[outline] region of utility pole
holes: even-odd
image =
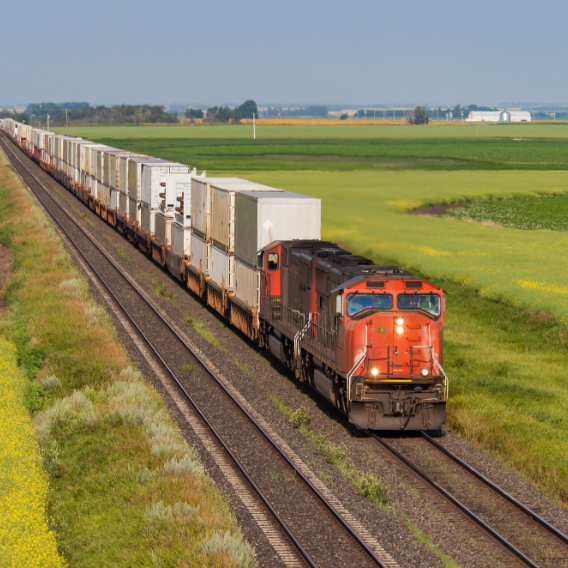
[[[477,120],[477,140],[479,137],[479,123]]]
[[[49,131],[49,122],[50,116],[51,115],[47,114],[47,131]]]
[[[256,133],[255,118],[255,114],[253,111],[253,139],[256,139]]]
[[[67,107],[66,110],[66,134],[68,137],[68,116]]]

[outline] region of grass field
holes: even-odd
[[[468,123],[440,125],[414,126],[404,124],[379,126],[369,125],[353,126],[349,125],[341,126],[289,126],[285,125],[273,126],[257,126],[257,140],[268,139],[316,139],[335,138],[339,139],[394,138],[477,138],[477,125]],[[232,139],[253,138],[253,129],[251,125],[214,125],[208,126],[162,125],[154,126],[77,126],[68,129],[69,135],[90,139],[109,138],[123,139],[132,138],[144,139],[159,138],[183,138],[187,139],[200,138]],[[479,124],[479,137],[484,138],[504,137],[517,138],[553,138],[564,139],[568,138],[568,123],[546,124],[510,124]],[[67,129],[62,127],[51,129],[64,135]]]
[[[354,140],[336,139],[313,140],[301,139],[266,139],[253,143],[249,140],[239,139],[122,139],[100,138],[101,143],[151,155],[155,155],[215,172],[290,170],[345,171],[404,169],[453,170],[537,169],[541,170],[568,169],[568,141],[534,139],[530,140],[498,139],[476,140],[419,139],[415,140],[397,139]]]
[[[568,233],[555,230],[520,230],[544,217],[553,229],[563,222],[565,198],[541,200],[541,196],[568,195],[568,179],[563,171],[568,163],[568,125],[480,125],[480,140],[476,140],[477,126],[291,127],[269,127],[252,143],[248,127],[161,128],[87,128],[73,132],[122,147],[188,163],[211,174],[232,172],[249,179],[322,198],[323,236],[382,262],[392,262],[411,269],[443,286],[449,295],[445,335],[445,364],[452,379],[448,423],[453,429],[494,452],[528,478],[568,504],[568,428],[565,374],[568,338],[568,265],[562,260],[568,247]],[[446,217],[409,216],[407,212],[422,205],[475,202],[468,220]],[[507,209],[513,226],[497,226],[498,218]],[[514,201],[482,202],[487,198],[521,198]]]

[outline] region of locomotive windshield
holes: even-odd
[[[414,310],[422,310],[432,315],[437,317],[441,315],[441,304],[439,295],[431,294],[399,294],[397,303],[399,309]]]
[[[364,310],[371,309],[381,310],[390,309],[393,307],[393,297],[389,294],[372,294],[355,292],[347,296],[347,316],[353,316]]]

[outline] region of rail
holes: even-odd
[[[0,145],[8,157],[13,156],[12,162],[34,195],[57,224],[109,293],[177,385],[183,395],[190,403],[232,460],[235,465],[309,566],[313,568],[317,566],[257,485],[220,435],[204,414],[159,353],[157,349],[136,323],[133,318],[83,252],[79,246],[51,211],[29,181],[24,179],[27,175],[40,189],[46,193],[54,204],[101,254],[134,292],[184,346],[205,372],[210,376],[238,409],[252,424],[330,513],[376,566],[388,568],[334,507],[269,435],[232,394],[223,383],[201,358],[191,348],[144,295],[138,289],[99,245],[50,194],[40,181],[28,170],[1,136]]]
[[[546,530],[564,543],[568,545],[568,536],[551,524],[525,505],[516,499],[499,486],[493,482],[435,440],[425,432],[421,432],[422,437],[429,443],[469,473],[475,477],[513,505]]]
[[[421,479],[431,488],[456,508],[466,517],[476,525],[496,542],[519,560],[522,564],[528,568],[540,568],[535,563],[498,532],[480,518],[451,494],[435,481],[425,472],[413,463],[389,443],[372,431],[366,430],[367,435],[375,440],[401,463],[415,474]]]

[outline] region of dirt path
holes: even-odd
[[[465,205],[463,204],[453,204],[451,205],[445,205],[429,207],[425,207],[419,208],[413,211],[410,211],[409,214],[414,215],[440,215],[446,211],[450,209],[462,207]]]

